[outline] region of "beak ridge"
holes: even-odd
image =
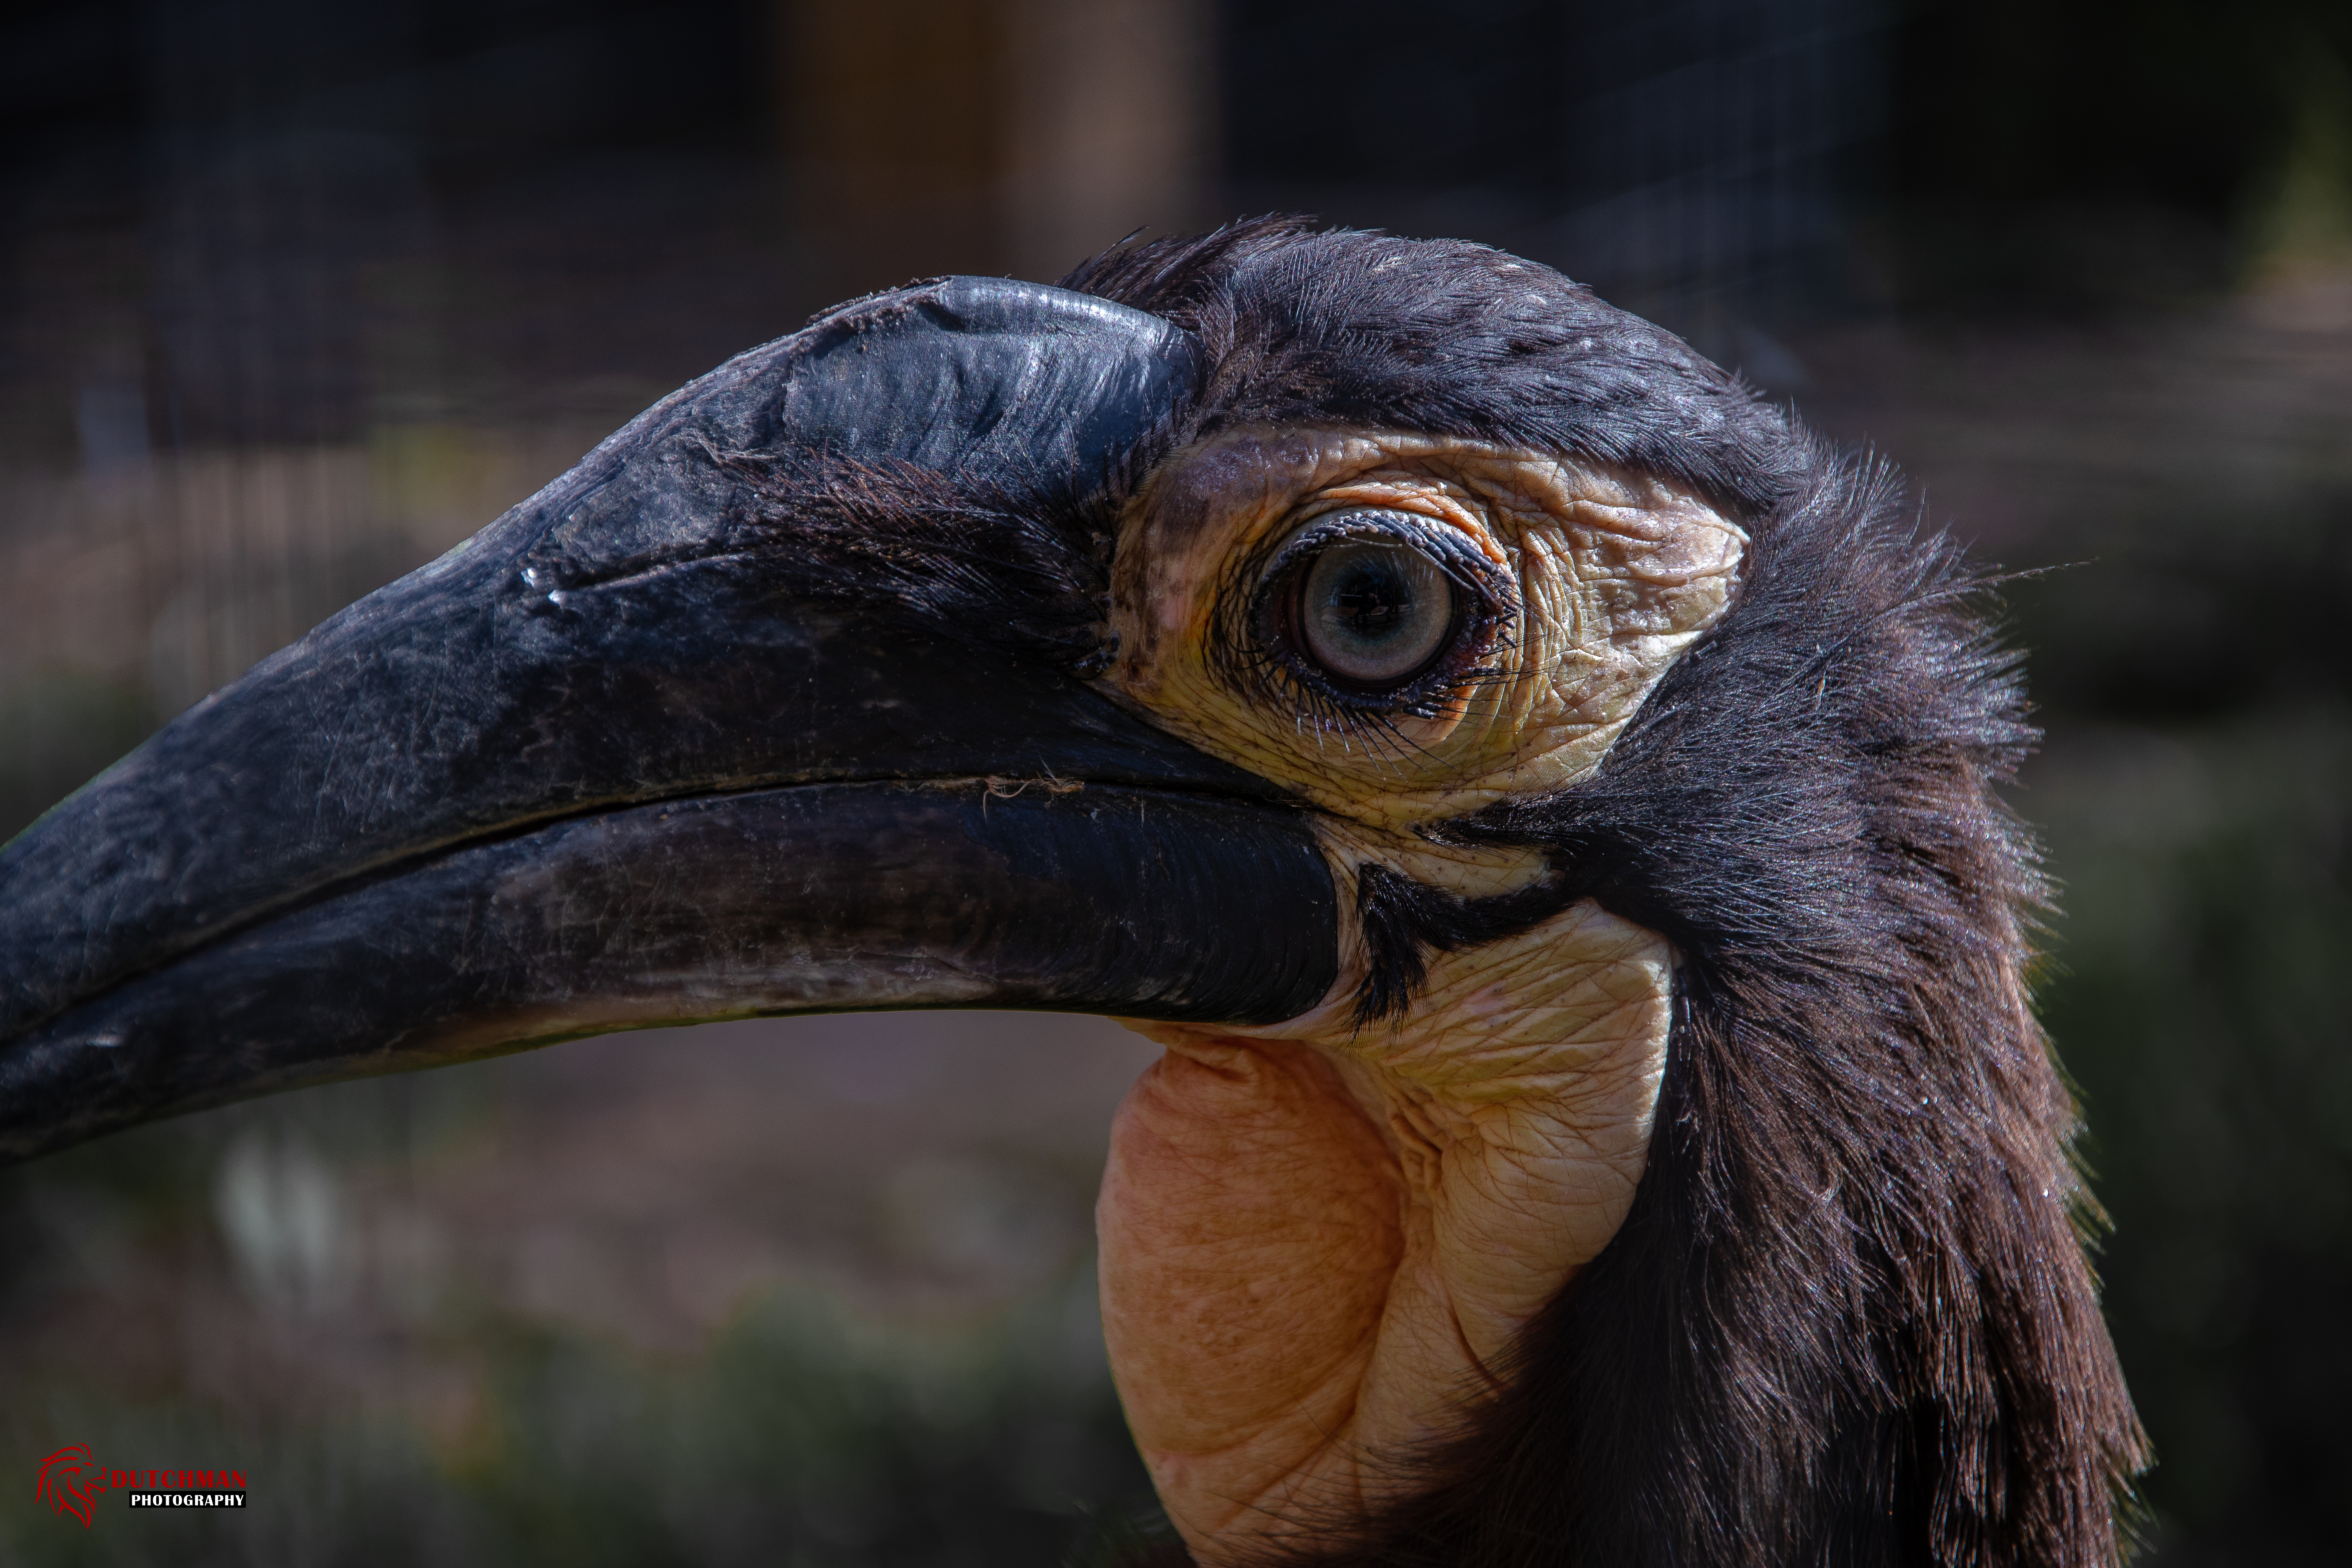
[[[712,455],[928,471],[953,490],[1065,519],[1107,509],[1113,476],[1178,426],[1202,374],[1191,337],[1162,319],[1069,291],[1000,279],[945,279],[860,300],[735,360],[650,408],[568,473],[442,558],[352,606],[183,716],[0,851],[0,1145],[26,1151],[84,1130],[278,1083],[446,1058],[637,1023],[822,1007],[973,1002],[1205,1018],[1290,1016],[1321,997],[1337,939],[1328,867],[1273,785],[1172,739],[1062,667],[859,590],[813,595],[794,574],[790,531],[746,544],[743,468]],[[1236,876],[1303,936],[1269,969],[1240,949],[1229,885]],[[993,776],[1084,782],[1086,793],[941,805],[923,790]],[[373,963],[380,980],[368,1007],[313,1007],[302,975],[350,975]],[[1014,870],[1008,833],[1061,846],[1063,869],[1042,879]],[[1120,967],[1069,956],[1122,930],[1136,941]],[[845,990],[812,979],[829,963],[863,977]],[[631,933],[593,952],[583,931]],[[704,905],[672,895],[696,877]]]

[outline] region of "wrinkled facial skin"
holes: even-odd
[[[1107,1338],[1129,1421],[1173,1521],[1203,1563],[1236,1562],[1287,1535],[1325,1536],[1411,1482],[1403,1462],[1475,1412],[1517,1331],[1601,1250],[1626,1215],[1643,1167],[1669,1033],[1675,955],[1665,940],[1583,901],[1507,940],[1433,957],[1426,984],[1402,1018],[1358,1026],[1353,1003],[1367,961],[1352,921],[1343,931],[1343,976],[1319,1009],[1265,1029],[1130,1024],[1168,1048],[1121,1107],[1098,1212]],[[1347,432],[1240,432],[1214,437],[1163,464],[1123,521],[1113,616],[1121,652],[1106,682],[1167,731],[1288,787],[1309,803],[1350,910],[1360,867],[1373,863],[1465,898],[1506,893],[1545,874],[1532,852],[1447,848],[1415,831],[1495,802],[1556,790],[1592,773],[1667,666],[1728,606],[1748,540],[1696,496],[1646,479],[1472,444]],[[1491,648],[1442,700],[1365,721],[1306,700],[1278,663],[1231,646],[1253,633],[1244,603],[1276,547],[1305,523],[1357,507],[1412,514],[1467,541],[1517,595]]]
[[[1121,644],[1111,683],[1165,729],[1292,789],[1338,817],[1392,830],[1469,814],[1501,798],[1546,794],[1590,773],[1667,665],[1727,606],[1747,540],[1698,498],[1650,479],[1570,466],[1551,457],[1412,437],[1237,433],[1213,438],[1162,466],[1126,523],[1117,560],[1113,624]],[[1286,691],[1236,692],[1215,657],[1244,626],[1219,626],[1220,608],[1248,595],[1247,567],[1303,522],[1359,507],[1409,513],[1455,532],[1517,584],[1520,613],[1481,676],[1437,717],[1393,716],[1391,730],[1370,727],[1302,733],[1299,706]]]

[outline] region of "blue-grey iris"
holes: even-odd
[[[1443,649],[1458,619],[1454,587],[1447,574],[1425,554],[1399,543],[1351,540],[1334,544],[1316,556],[1300,591],[1299,637],[1306,652],[1335,678],[1350,684],[1375,687],[1398,685],[1423,670]]]

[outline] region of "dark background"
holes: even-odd
[[[1843,440],[1874,443],[1920,480],[1928,514],[2031,577],[2011,591],[2049,739],[2015,798],[2045,832],[2063,897],[2039,995],[2088,1110],[2087,1155],[2116,1227],[2101,1258],[2111,1323],[2161,1461],[2146,1480],[2158,1564],[2337,1563],[2352,1458],[2352,728],[2342,629],[2352,588],[2352,7],[1790,0],[1698,4],[905,0],[566,5],[185,0],[37,7],[0,25],[0,834],[16,829],[173,714],[340,605],[470,533],[665,390],[843,296],[945,270],[1048,277],[1119,236],[1271,209],[1493,242],[1555,265],[1674,327]],[[0,1561],[1036,1563],[1145,1501],[1091,1319],[1087,1213],[1110,1105],[1150,1052],[1101,1023],[939,1015],[629,1036],[418,1079],[353,1085],[150,1129],[0,1176]],[[116,1465],[239,1465],[256,1504],[238,1519],[55,1518],[30,1500],[38,1458],[73,1441]]]

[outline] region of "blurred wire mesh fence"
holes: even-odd
[[[659,394],[836,298],[945,270],[1051,275],[1123,234],[1276,208],[1504,244],[1658,317],[1841,439],[1873,442],[1921,479],[1932,511],[2011,567],[2074,566],[2012,589],[2053,740],[2019,801],[2047,829],[2066,908],[2042,997],[2090,1110],[2090,1155],[2118,1227],[2105,1263],[2116,1333],[2163,1461],[2149,1481],[2162,1564],[2334,1562],[2352,1248],[2352,745],[2340,610],[2352,589],[2352,38],[2336,7],[2285,0],[2224,29],[2191,8],[1897,5],[1891,0],[1494,0],[1435,8],[1390,0],[898,0],[302,7],[282,0],[42,6],[0,32],[0,833],[20,826],[161,723],[341,605],[469,534]],[[950,1018],[785,1024],[592,1044],[419,1080],[359,1085],[153,1128],[0,1178],[0,1460],[27,1468],[62,1441],[147,1456],[233,1452],[268,1494],[247,1519],[81,1533],[0,1488],[0,1556],[33,1562],[1037,1562],[1142,1494],[1087,1307],[1087,1206],[1108,1110],[1147,1054],[1106,1025]]]

